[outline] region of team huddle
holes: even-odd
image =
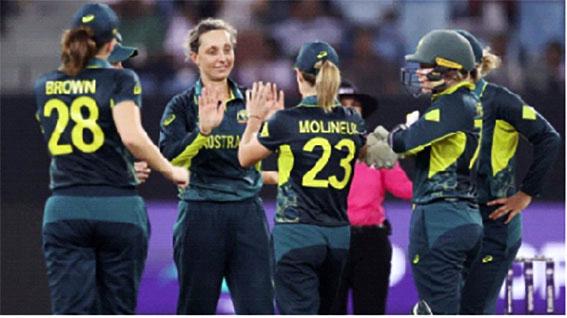
[[[501,62],[471,34],[463,30],[433,30],[422,37],[414,53],[407,55],[401,79],[414,95],[430,95],[430,103],[420,116],[417,112],[407,115],[407,120],[390,131],[381,126],[369,131],[364,120],[373,100],[354,92],[341,78],[339,54],[327,43],[315,40],[304,44],[296,57],[293,70],[302,100],[297,106],[284,107],[284,94],[275,84],[256,81],[249,90],[230,79],[238,31],[221,19],[203,19],[187,33],[187,58],[199,68],[199,78],[193,86],[173,97],[164,108],[157,147],[141,126],[142,87],[136,73],[120,64],[138,53],[136,49],[122,45],[118,16],[105,4],[87,4],[78,11],[62,37],[61,68],[40,77],[35,86],[38,120],[51,157],[50,173],[52,194],[45,204],[42,236],[54,314],[135,314],[138,289],[147,256],[150,226],[144,201],[135,189],[154,169],[179,187],[178,217],[173,230],[174,259],[179,281],[178,314],[215,314],[223,279],[227,281],[236,314],[346,314],[347,288],[353,288],[354,313],[384,314],[391,255],[389,226],[379,201],[375,206],[361,204],[370,196],[362,189],[379,181],[394,195],[413,200],[408,257],[419,296],[413,314],[494,314],[498,293],[521,244],[521,213],[543,189],[543,180],[560,148],[560,135],[536,110],[511,91],[482,79]],[[515,184],[515,156],[520,134],[534,146],[533,161],[518,190]],[[260,193],[263,184],[278,184],[275,226],[270,234]],[[412,157],[416,163],[412,186],[397,161]],[[369,252],[365,257],[366,267],[357,265],[356,254],[379,245],[376,261]],[[261,161],[275,153],[278,171],[262,171]],[[365,282],[358,280],[357,271],[376,272]],[[361,221],[359,211],[366,209],[369,217]],[[366,237],[381,237],[374,242]]]

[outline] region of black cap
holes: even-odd
[[[353,98],[361,103],[362,109],[362,117],[366,118],[372,114],[378,107],[378,103],[377,99],[370,95],[358,92],[357,88],[349,81],[343,80],[339,88],[338,95],[339,99],[342,98]]]
[[[469,32],[465,30],[456,30],[457,34],[458,33],[464,37],[468,40],[472,48],[475,59],[476,64],[478,64],[482,62],[483,52],[483,47],[480,41],[473,35]]]
[[[336,52],[334,48],[327,43],[322,41],[315,41],[306,43],[302,46],[296,59],[294,66],[301,71],[306,73],[315,75],[318,73],[318,69],[315,68],[315,64],[320,61],[328,60],[338,66],[339,62],[338,54]]]
[[[119,21],[116,14],[108,5],[96,3],[94,4],[87,4],[81,7],[75,14],[72,21],[72,27],[77,28],[83,26],[93,29],[95,42],[99,44],[108,42],[114,38],[121,42],[122,38],[118,30]]]
[[[118,43],[114,46],[114,48],[109,57],[108,58],[108,62],[112,64],[125,61],[132,57],[135,57],[138,53],[138,52],[137,48],[133,47],[123,46],[122,44]]]

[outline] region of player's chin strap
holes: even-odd
[[[433,315],[432,311],[429,305],[424,300],[420,300],[419,302],[415,304],[412,310],[412,315]]]

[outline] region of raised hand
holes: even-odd
[[[272,114],[279,110],[285,109],[284,108],[284,93],[281,89],[278,93],[277,86],[275,83],[271,84],[268,83],[269,89],[269,93],[267,97],[267,104],[268,112],[266,116],[266,118],[270,118]]]
[[[270,95],[270,84],[264,84],[261,82],[254,82],[251,90],[246,90],[246,107],[249,118],[255,118],[262,121],[266,118],[269,112],[268,103],[268,95]]]
[[[198,99],[199,111],[199,129],[203,135],[209,135],[213,129],[219,126],[223,119],[226,107],[226,101],[223,101],[221,93],[217,90],[210,88],[204,87],[201,94]]]

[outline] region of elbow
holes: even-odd
[[[254,164],[254,162],[246,155],[244,151],[241,150],[241,148],[239,148],[238,157],[239,162],[242,167],[244,168],[248,168]]]
[[[143,142],[142,138],[139,137],[134,134],[124,134],[126,135],[121,135],[121,140],[125,147],[133,154],[137,152],[137,150],[143,147]]]

